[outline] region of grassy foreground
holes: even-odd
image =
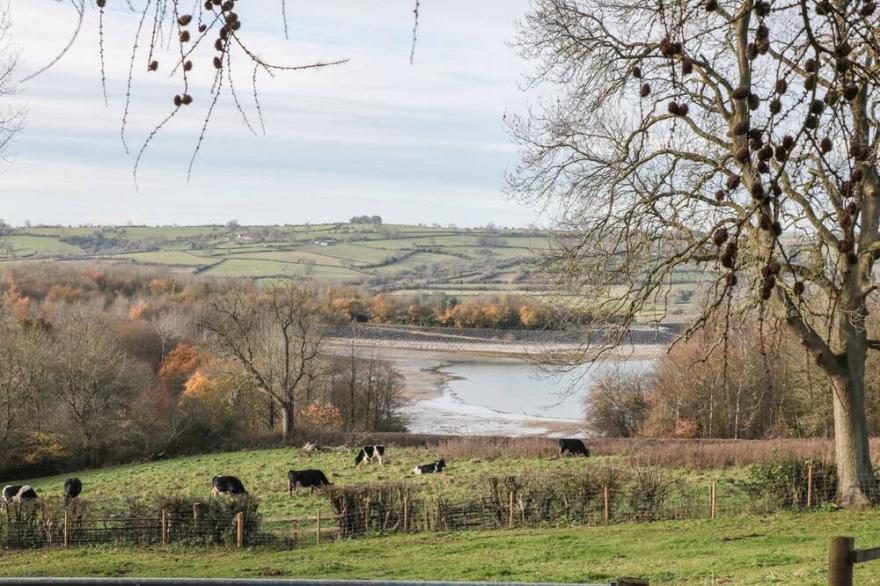
[[[4,553],[0,558],[0,575],[152,576],[333,578],[344,579],[438,579],[453,580],[602,582],[623,574],[650,578],[652,584],[718,584],[737,585],[782,584],[818,585],[827,583],[827,549],[830,536],[841,534],[855,535],[857,547],[880,546],[880,513],[871,510],[762,516],[583,528],[403,535],[352,540],[305,547],[292,552],[255,548],[241,551],[223,548],[189,549],[183,547],[153,548],[94,548]],[[880,584],[880,561],[856,566],[856,584]]]

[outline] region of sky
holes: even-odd
[[[266,131],[263,135],[253,104],[250,67],[239,57],[235,76],[237,93],[256,135],[248,129],[229,95],[221,97],[188,181],[187,171],[209,103],[213,50],[200,51],[194,59],[193,105],[182,110],[149,144],[134,181],[135,155],[155,125],[173,109],[172,98],[179,90],[179,78],[170,78],[172,54],[161,52],[159,72],[145,73],[146,53],[138,59],[126,137],[130,152],[126,153],[120,134],[132,45],[140,18],[112,0],[104,21],[104,46],[109,104],[103,102],[96,10],[89,10],[77,42],[54,67],[22,85],[17,100],[27,106],[27,125],[12,146],[13,162],[0,169],[0,217],[14,224],[189,224],[221,223],[234,219],[243,224],[288,224],[344,220],[353,215],[378,214],[388,223],[524,226],[542,222],[536,211],[502,194],[504,172],[516,164],[518,154],[504,126],[503,116],[523,112],[535,93],[522,91],[528,66],[512,48],[517,22],[528,8],[528,0],[421,0],[415,64],[409,65],[414,0],[287,0],[289,39],[284,37],[279,0],[240,3],[243,36],[255,52],[275,64],[305,64],[320,60],[350,59],[343,66],[259,76],[258,88]],[[18,76],[22,79],[51,61],[68,42],[77,22],[71,3],[54,0],[9,0],[13,41],[20,55]]]

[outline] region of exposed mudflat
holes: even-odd
[[[572,372],[547,372],[540,364],[548,345],[517,341],[465,340],[454,338],[426,341],[407,339],[336,339],[330,341],[330,347],[339,352],[349,352],[353,344],[361,357],[373,356],[392,362],[405,378],[405,394],[410,401],[405,409],[411,431],[419,433],[462,435],[498,435],[519,436],[530,435],[575,436],[584,434],[584,394],[592,377],[610,368],[648,370],[665,349],[665,344],[633,345],[608,355],[602,363],[579,368]],[[560,349],[560,344],[554,344],[553,352]]]

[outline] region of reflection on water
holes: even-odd
[[[520,435],[543,434],[549,431],[540,424],[552,421],[583,421],[585,391],[598,376],[616,368],[626,371],[647,372],[654,366],[652,360],[631,360],[612,364],[608,363],[582,367],[566,372],[547,373],[540,370],[530,362],[460,362],[444,366],[441,371],[455,378],[446,383],[442,397],[417,402],[409,408],[410,429],[415,432],[431,433]]]

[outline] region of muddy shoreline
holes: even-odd
[[[470,363],[505,363],[514,364],[533,363],[537,365],[544,347],[536,348],[534,344],[495,344],[483,342],[473,344],[458,341],[426,344],[409,340],[395,340],[331,339],[327,345],[331,351],[342,353],[351,351],[353,345],[362,358],[374,357],[394,363],[405,379],[404,395],[410,401],[405,409],[412,432],[436,432],[439,425],[447,433],[463,435],[492,432],[502,435],[583,435],[583,423],[579,420],[533,418],[525,421],[508,419],[501,415],[484,419],[470,417],[443,409],[443,399],[449,399],[448,383],[457,377],[446,370],[459,364]],[[654,360],[665,352],[665,345],[647,344],[627,347],[607,357],[607,361]]]

